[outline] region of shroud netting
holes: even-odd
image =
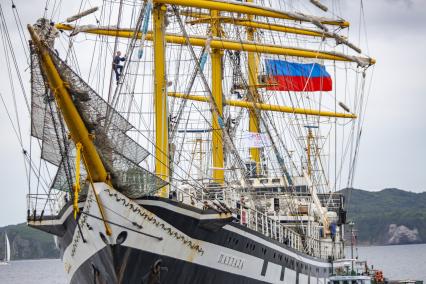
[[[88,130],[95,136],[94,143],[108,172],[110,173],[114,186],[130,198],[137,198],[154,192],[168,183],[138,165],[148,156],[149,152],[142,147],[125,133],[134,127],[111,107],[92,89],[63,61],[53,52],[50,52],[55,64],[60,72],[63,80],[70,84],[69,91],[78,110]],[[42,158],[59,168],[52,184],[52,189],[65,190],[70,186],[66,179],[70,179],[70,170],[64,160],[65,155],[72,159],[74,147],[70,147],[69,139],[61,139],[65,135],[58,135],[57,131],[61,132],[60,127],[60,121],[61,117],[46,86],[40,67],[39,58],[33,52],[31,69],[32,81],[32,111],[31,116],[32,120],[31,135],[42,140]],[[87,177],[86,173],[82,173],[82,178]]]

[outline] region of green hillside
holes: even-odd
[[[426,192],[420,193],[415,193],[394,189],[387,189],[377,192],[372,192],[356,189],[350,190],[346,189],[342,191],[346,198],[348,213],[348,221],[352,220],[356,223],[355,227],[358,231],[358,243],[369,245],[398,244],[415,243],[426,242]],[[24,224],[12,225],[0,228],[0,259],[3,259],[5,243],[4,240],[4,232],[6,231],[10,240],[11,246],[11,256],[13,260],[41,258],[59,258],[59,252],[54,243],[53,237],[51,235],[29,227]]]
[[[11,260],[44,258],[59,258],[59,251],[56,247],[53,238],[53,236],[41,231],[29,227],[24,223],[16,225],[11,225],[0,228],[0,259],[3,259],[5,252],[4,232],[6,231],[10,242],[11,250]]]
[[[348,213],[348,221],[352,220],[356,223],[355,227],[358,231],[358,242],[366,244],[390,244],[417,243],[426,242],[426,192],[420,193],[414,193],[392,188],[376,192],[372,192],[356,189],[350,190],[346,189],[342,191],[346,198]]]

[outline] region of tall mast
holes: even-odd
[[[258,79],[258,61],[257,54],[253,52],[248,52],[248,65],[249,87],[249,91],[251,95],[254,102],[259,102],[260,100],[259,95],[257,91]],[[249,132],[256,133],[260,133],[260,127],[259,120],[256,114],[256,109],[250,109],[249,114]],[[260,172],[260,148],[250,148],[250,155],[252,160],[256,162],[256,173],[259,174]],[[247,41],[254,41],[255,32],[255,28],[251,27],[247,27]],[[248,20],[252,21],[254,17],[253,15],[247,15]],[[246,1],[253,4],[253,0],[248,0]]]
[[[165,81],[166,76],[165,71],[165,42],[164,38],[166,5],[162,4],[155,4],[153,11],[153,25],[154,29],[153,33],[154,53],[154,98],[155,120],[155,158],[155,170],[157,175],[165,181],[169,181],[169,152],[168,129],[168,113],[166,87]],[[168,197],[168,185],[160,189],[159,195],[162,197]]]
[[[218,109],[219,115],[212,111],[212,145],[213,167],[213,181],[219,183],[224,183],[224,164],[223,141],[223,136],[221,124],[223,124],[222,118],[223,112],[222,75],[222,50],[218,48],[213,48],[211,52],[212,76],[212,92],[213,98]],[[212,37],[221,37],[221,31],[219,15],[219,11],[211,10],[211,17],[212,19],[211,26]]]

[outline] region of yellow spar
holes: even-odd
[[[300,22],[310,22],[313,17],[303,15],[294,13],[288,13],[283,11],[279,11],[241,2],[232,1],[210,0],[154,0],[154,3],[159,3],[183,6],[222,11],[239,13],[248,15],[252,15],[264,17],[292,20]],[[314,18],[322,24],[339,26],[343,28],[349,27],[349,23],[343,20],[325,19],[320,19]]]
[[[336,61],[355,62],[358,60],[365,61],[372,65],[376,63],[376,59],[350,56],[332,52],[324,52],[306,49],[302,49],[290,47],[285,47],[277,45],[262,44],[249,41],[237,41],[213,38],[210,44],[211,48],[246,51],[251,52],[299,57],[312,58]],[[129,29],[97,28],[92,29],[88,29],[80,32],[86,33],[127,38],[133,38],[134,31]],[[166,42],[177,44],[186,45],[186,40],[184,36],[175,34],[166,34],[165,37]],[[188,38],[191,45],[203,47],[206,45],[207,37],[192,36]],[[74,30],[74,26],[63,24],[56,24],[56,27],[61,30]],[[152,32],[148,32],[145,39],[148,40],[153,40]],[[141,38],[141,33],[139,33],[137,38]]]
[[[230,106],[246,108],[251,109],[257,109],[267,111],[273,111],[278,112],[298,114],[329,117],[344,118],[354,119],[358,117],[355,114],[347,113],[340,113],[328,111],[324,111],[313,109],[308,109],[277,105],[272,105],[264,103],[257,103],[245,101],[235,100],[225,100],[223,104]],[[209,102],[208,98],[204,96],[188,95],[183,94],[179,93],[168,93],[168,96],[184,99],[186,99],[203,102]]]
[[[218,17],[222,23],[235,25],[247,27],[252,28],[268,30],[281,32],[308,36],[325,38],[329,38],[334,37],[330,33],[323,31],[308,29],[292,27],[271,23],[265,23],[257,21],[250,20],[244,19],[237,19],[230,17]],[[186,22],[191,25],[196,24],[202,24],[211,21],[210,17],[206,17],[202,16],[204,14],[189,13],[182,12],[181,14],[186,14],[190,16],[194,14],[194,17],[200,17],[200,19],[192,20]]]

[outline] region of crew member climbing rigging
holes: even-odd
[[[117,51],[115,57],[114,55],[113,64],[113,69],[115,73],[116,77],[116,81],[118,85],[119,81],[119,80],[122,73],[124,66],[120,63],[126,60],[125,56],[123,57],[121,57],[121,52],[119,51]]]

